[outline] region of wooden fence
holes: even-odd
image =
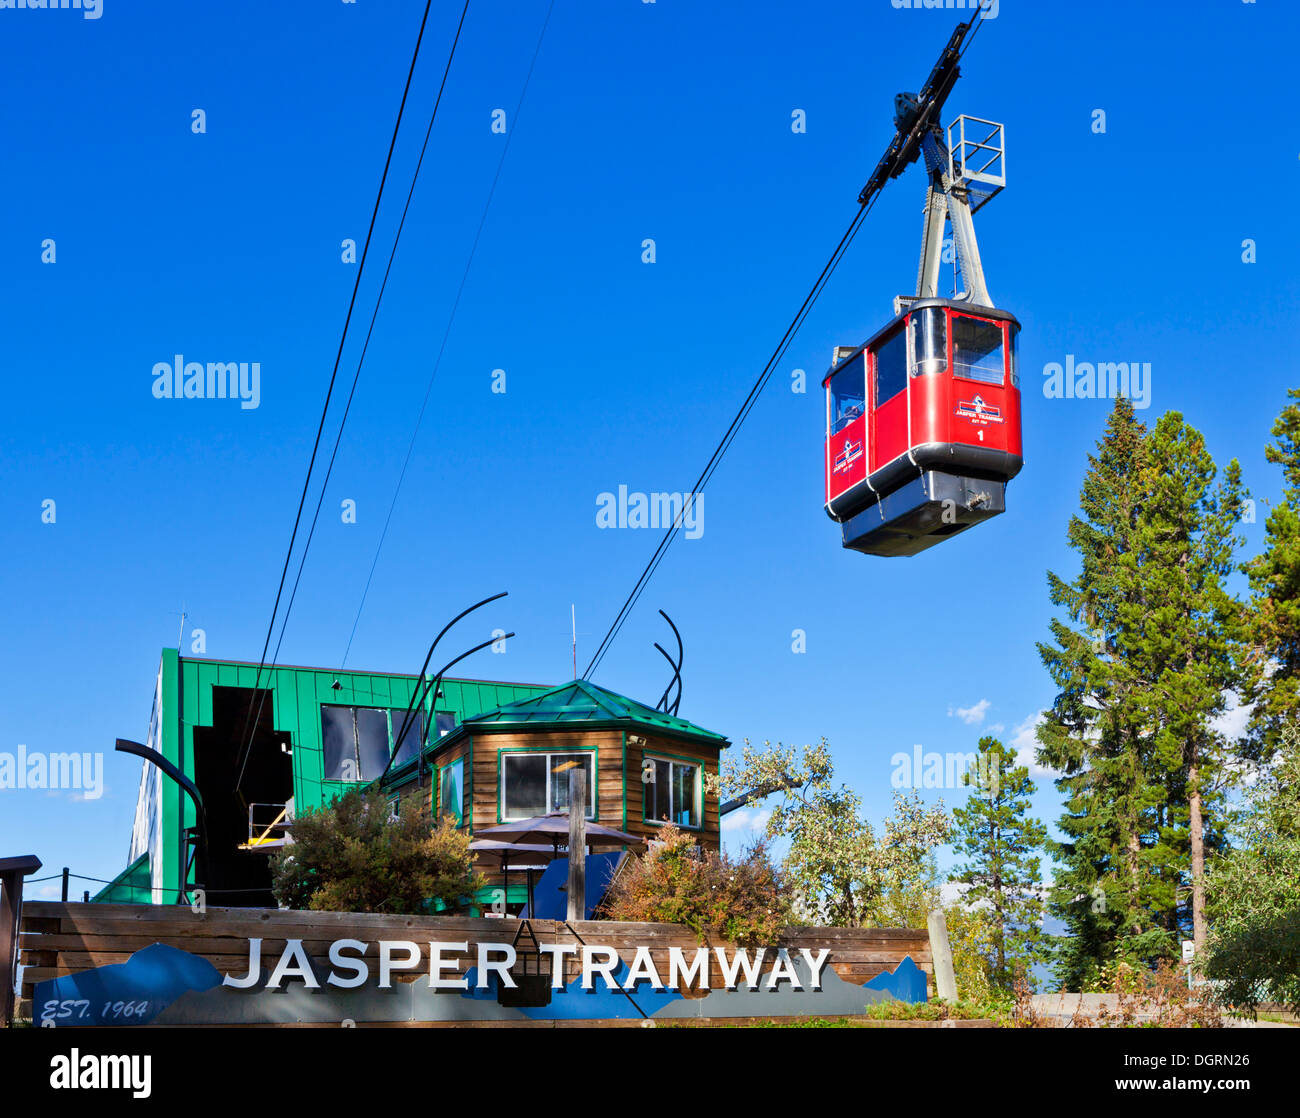
[[[223,908],[194,912],[182,906],[158,906],[31,902],[23,907],[21,928],[22,998],[18,1015],[30,1018],[37,983],[113,964],[126,963],[133,954],[160,942],[206,960],[222,974],[240,978],[249,971],[250,939],[260,939],[263,970],[273,967],[290,940],[301,940],[303,951],[324,974],[331,970],[330,944],[345,937],[367,945],[348,957],[367,960],[372,975],[376,972],[381,941],[405,941],[419,946],[420,964],[393,975],[406,981],[429,975],[430,942],[467,944],[466,952],[443,950],[444,959],[458,959],[461,974],[474,965],[478,943],[511,943],[521,924],[514,918],[431,917]],[[800,949],[827,950],[826,971],[855,987],[894,973],[908,957],[932,982],[931,949],[926,930],[909,929],[788,928],[771,948],[785,948],[797,958]],[[639,947],[647,947],[661,975],[669,975],[669,950],[677,946],[690,958],[700,946],[696,935],[680,925],[607,921],[561,922],[535,920],[530,923],[538,941],[545,944],[597,944],[615,949],[622,960],[630,962]],[[578,974],[578,965],[571,955],[565,965],[566,980]],[[705,990],[682,990],[686,998],[704,996]],[[525,934],[520,949],[531,945]]]

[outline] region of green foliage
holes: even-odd
[[[1253,653],[1249,664],[1250,676],[1246,699],[1253,704],[1251,731],[1254,755],[1267,758],[1280,742],[1284,726],[1300,714],[1300,404],[1290,403],[1283,409],[1270,431],[1277,441],[1265,447],[1266,460],[1283,468],[1285,487],[1282,502],[1272,509],[1266,521],[1265,551],[1241,567],[1248,577],[1252,596],[1246,624]],[[1300,400],[1300,388],[1288,391],[1291,400]]]
[[[802,751],[765,742],[761,751],[745,743],[740,760],[728,759],[715,785],[724,797],[760,788],[752,803],[774,794],[782,797],[773,805],[764,833],[769,840],[786,839],[791,843],[783,867],[802,919],[837,926],[925,926],[925,914],[938,902],[933,850],[949,838],[952,823],[941,802],[932,809],[921,802],[918,792],[894,794],[894,810],[880,837],[861,815],[861,796],[844,785],[835,786],[830,751],[824,739],[816,746],[805,746]]]
[[[284,907],[312,910],[417,914],[428,911],[436,901],[453,907],[484,885],[484,878],[474,871],[469,833],[458,832],[447,819],[431,831],[414,798],[405,801],[396,820],[390,820],[388,799],[377,792],[353,789],[322,810],[305,812],[294,821],[294,842],[272,856],[273,894]]]
[[[1118,399],[1083,485],[1080,516],[1072,518],[1067,535],[1081,562],[1080,575],[1070,584],[1049,572],[1051,598],[1068,616],[1051,624],[1054,643],[1038,646],[1059,693],[1039,732],[1039,761],[1062,772],[1056,784],[1066,798],[1062,841],[1046,846],[1058,863],[1050,905],[1070,933],[1057,941],[1057,978],[1072,990],[1097,980],[1099,967],[1118,958],[1147,963],[1175,956],[1178,941],[1192,925],[1203,933],[1204,859],[1222,844],[1226,742],[1210,727],[1240,679],[1240,611],[1224,586],[1239,541],[1233,533],[1245,499],[1236,462],[1230,463],[1220,484],[1201,435],[1170,412],[1149,433],[1136,419],[1130,401]]]
[[[772,864],[762,840],[736,859],[723,852],[700,851],[693,836],[670,823],[660,828],[659,839],[646,854],[630,861],[615,879],[602,906],[602,915],[615,920],[677,923],[693,929],[703,942],[722,940],[746,946],[771,945],[782,928],[790,924],[790,909],[781,874]]]
[[[1284,731],[1276,765],[1264,773],[1250,797],[1250,805],[1241,826],[1237,848],[1217,861],[1210,876],[1210,902],[1213,919],[1204,974],[1220,983],[1223,1002],[1253,1015],[1261,1002],[1274,1002],[1300,1014],[1300,736],[1292,726]]]
[[[1072,1028],[1215,1028],[1223,1026],[1220,1007],[1214,991],[1202,985],[1193,989],[1188,986],[1185,972],[1169,960],[1162,960],[1154,967],[1138,966],[1122,961],[1109,963],[1100,968],[1097,987],[1086,991],[1112,994],[1112,998],[1104,1000],[1094,1014],[1087,1013],[1081,1002],[1069,1022]]]
[[[995,994],[991,960],[996,956],[995,929],[989,908],[985,906],[969,906],[959,903],[946,907],[945,913],[957,990],[962,999],[968,1001],[984,1001]]]
[[[917,1003],[912,1003],[893,1000],[871,1004],[866,1007],[866,1016],[874,1020],[940,1021],[949,1020],[985,1020],[1000,1015],[1002,1006],[991,1006],[983,1002],[964,999],[954,1002],[946,1002],[940,999]]]
[[[968,885],[962,896],[963,908],[987,909],[988,941],[985,958],[988,981],[996,988],[1010,992],[1017,974],[1025,973],[1044,955],[1041,931],[1044,905],[1040,897],[1040,861],[1036,853],[1046,840],[1046,830],[1040,821],[1027,815],[1030,798],[1036,791],[1025,766],[1015,766],[1015,752],[994,737],[983,737],[978,743],[976,760],[962,781],[973,790],[965,805],[953,809],[957,830],[956,848],[968,861],[957,870],[954,880]]]

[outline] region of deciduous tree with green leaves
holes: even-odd
[[[1300,736],[1292,725],[1281,732],[1273,764],[1264,768],[1248,799],[1248,807],[1234,837],[1234,849],[1213,862],[1209,877],[1209,905],[1212,923],[1203,969],[1205,976],[1222,984],[1220,992],[1225,1003],[1254,1014],[1261,1002],[1275,1002],[1300,1015]]]
[[[790,842],[783,868],[803,918],[840,926],[895,926],[900,919],[913,927],[938,900],[933,851],[951,836],[951,819],[941,801],[934,808],[923,804],[918,793],[894,792],[894,810],[881,835],[862,817],[860,796],[846,786],[834,784],[833,762],[825,739],[820,744],[799,749],[766,743],[760,751],[745,743],[739,761],[727,761],[715,785],[726,799],[748,793],[753,806],[775,795],[764,831],[766,838]]]
[[[965,805],[952,809],[956,826],[955,849],[965,860],[952,879],[967,886],[961,897],[964,906],[987,909],[990,927],[987,964],[992,984],[1010,991],[1018,974],[1026,974],[1044,953],[1041,927],[1044,910],[1041,894],[1039,851],[1047,836],[1042,822],[1028,815],[1030,799],[1036,790],[1026,766],[1017,766],[1015,753],[994,736],[979,739],[976,760],[962,780],[972,791]]]

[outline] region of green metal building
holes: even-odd
[[[285,819],[328,803],[350,788],[372,783],[388,764],[417,683],[417,676],[278,665],[263,667],[255,692],[256,664],[182,657],[176,649],[162,650],[145,745],[178,768],[201,792],[207,822],[203,881],[207,902],[214,905],[264,905],[270,901],[268,856]],[[93,899],[112,902],[173,903],[197,880],[188,831],[197,826],[196,811],[184,789],[154,764],[143,763],[127,868]],[[430,695],[407,732],[396,761],[413,756],[420,740],[450,734],[464,719],[546,691],[544,686],[462,679],[443,679],[437,697]]]

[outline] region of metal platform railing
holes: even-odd
[[[292,841],[291,831],[293,826],[292,802],[286,803],[250,803],[249,808],[249,841],[239,846],[240,850],[271,850],[276,849]]]

